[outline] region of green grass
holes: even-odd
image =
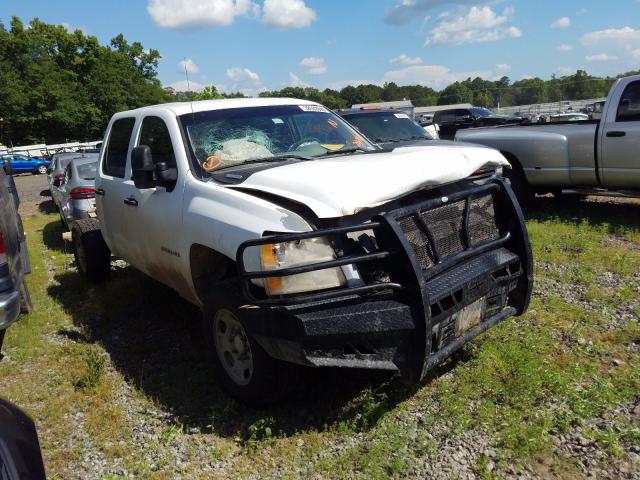
[[[539,285],[569,284],[576,298],[596,307],[586,308],[554,290],[535,296],[527,313],[492,328],[416,386],[403,386],[383,375],[341,371],[313,372],[292,398],[265,411],[253,411],[229,399],[217,386],[198,332],[198,312],[168,290],[128,268],[114,272],[112,280],[99,287],[87,285],[69,266],[70,258],[64,252],[54,214],[25,218],[33,269],[28,281],[36,308],[33,314],[22,318],[6,333],[6,360],[0,363],[1,394],[28,410],[37,423],[49,477],[70,477],[71,466],[84,463],[85,447],[89,443],[109,465],[116,465],[141,478],[174,478],[178,473],[187,477],[374,478],[426,477],[444,439],[471,432],[482,437],[497,454],[496,459],[480,453],[471,467],[480,478],[501,478],[507,465],[517,469],[527,462],[540,474],[565,478],[582,476],[578,460],[554,450],[552,438],[579,428],[605,455],[604,466],[623,460],[625,449],[640,442],[640,426],[611,411],[628,402],[640,391],[640,328],[637,321],[640,299],[636,274],[640,267],[640,216],[622,207],[581,204],[558,207],[549,204],[529,217],[528,224],[536,262],[547,267],[535,269]],[[636,320],[615,328],[607,327],[611,313],[623,304],[636,314]],[[166,445],[179,445],[181,468],[171,451]],[[612,416],[605,428],[599,419]],[[208,464],[218,465],[214,470],[204,470]]]

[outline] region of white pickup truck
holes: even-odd
[[[608,96],[600,119],[591,121],[562,122],[461,130],[456,133],[456,140],[481,144],[497,149],[510,161],[513,167],[507,174],[523,206],[531,202],[535,193],[549,192],[559,195],[565,190],[583,194],[640,196],[640,75],[618,79],[613,85]]]
[[[377,148],[342,119],[319,104],[301,100],[259,98],[164,104],[116,114],[108,124],[96,180],[97,218],[78,221],[72,232],[79,270],[95,281],[108,277],[111,252],[202,308],[204,331],[221,384],[233,395],[246,403],[260,404],[278,399],[301,366],[381,369],[396,372],[407,382],[420,381],[429,369],[474,337],[509,316],[522,314],[528,305],[532,287],[532,255],[521,211],[507,182],[492,174],[476,174],[484,166],[508,166],[508,162],[494,149],[445,143],[383,151]]]

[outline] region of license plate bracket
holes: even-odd
[[[455,314],[456,318],[456,336],[459,337],[463,336],[466,332],[479,325],[483,318],[486,305],[486,297],[481,297]]]

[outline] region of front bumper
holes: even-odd
[[[504,319],[524,312],[528,305],[532,288],[532,264],[531,251],[522,213],[507,182],[501,179],[491,179],[488,184],[455,189],[442,196],[399,208],[393,205],[364,224],[333,227],[303,234],[288,234],[247,242],[240,247],[238,255],[241,276],[245,281],[246,310],[249,331],[272,357],[304,365],[378,369],[398,372],[405,381],[414,382],[423,378],[429,370],[473,338]],[[335,237],[371,229],[375,231],[378,250],[341,255],[334,261],[275,272],[283,276],[342,265],[357,264],[359,269],[384,270],[388,275],[385,281],[371,281],[335,290],[275,299],[259,298],[250,283],[250,279],[274,276],[274,272],[245,272],[243,260],[244,251],[252,246],[315,236]],[[477,239],[478,205],[478,198],[491,194],[497,220],[495,236]],[[439,221],[448,229],[457,221],[453,218],[438,219],[432,212],[450,214],[454,205],[459,205],[459,234],[440,239],[432,227]],[[416,230],[408,232],[407,228],[414,220],[429,248],[418,243]],[[468,311],[475,311],[470,323]],[[451,247],[457,242],[461,248]]]
[[[14,290],[8,290],[10,291],[0,293],[0,331],[5,329],[15,322],[20,312],[20,293]]]

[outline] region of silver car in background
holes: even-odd
[[[63,224],[68,228],[72,227],[74,222],[81,219],[88,218],[88,210],[95,208],[95,180],[98,158],[98,154],[71,159],[65,169],[64,176],[57,190],[58,193],[54,199],[59,210]]]

